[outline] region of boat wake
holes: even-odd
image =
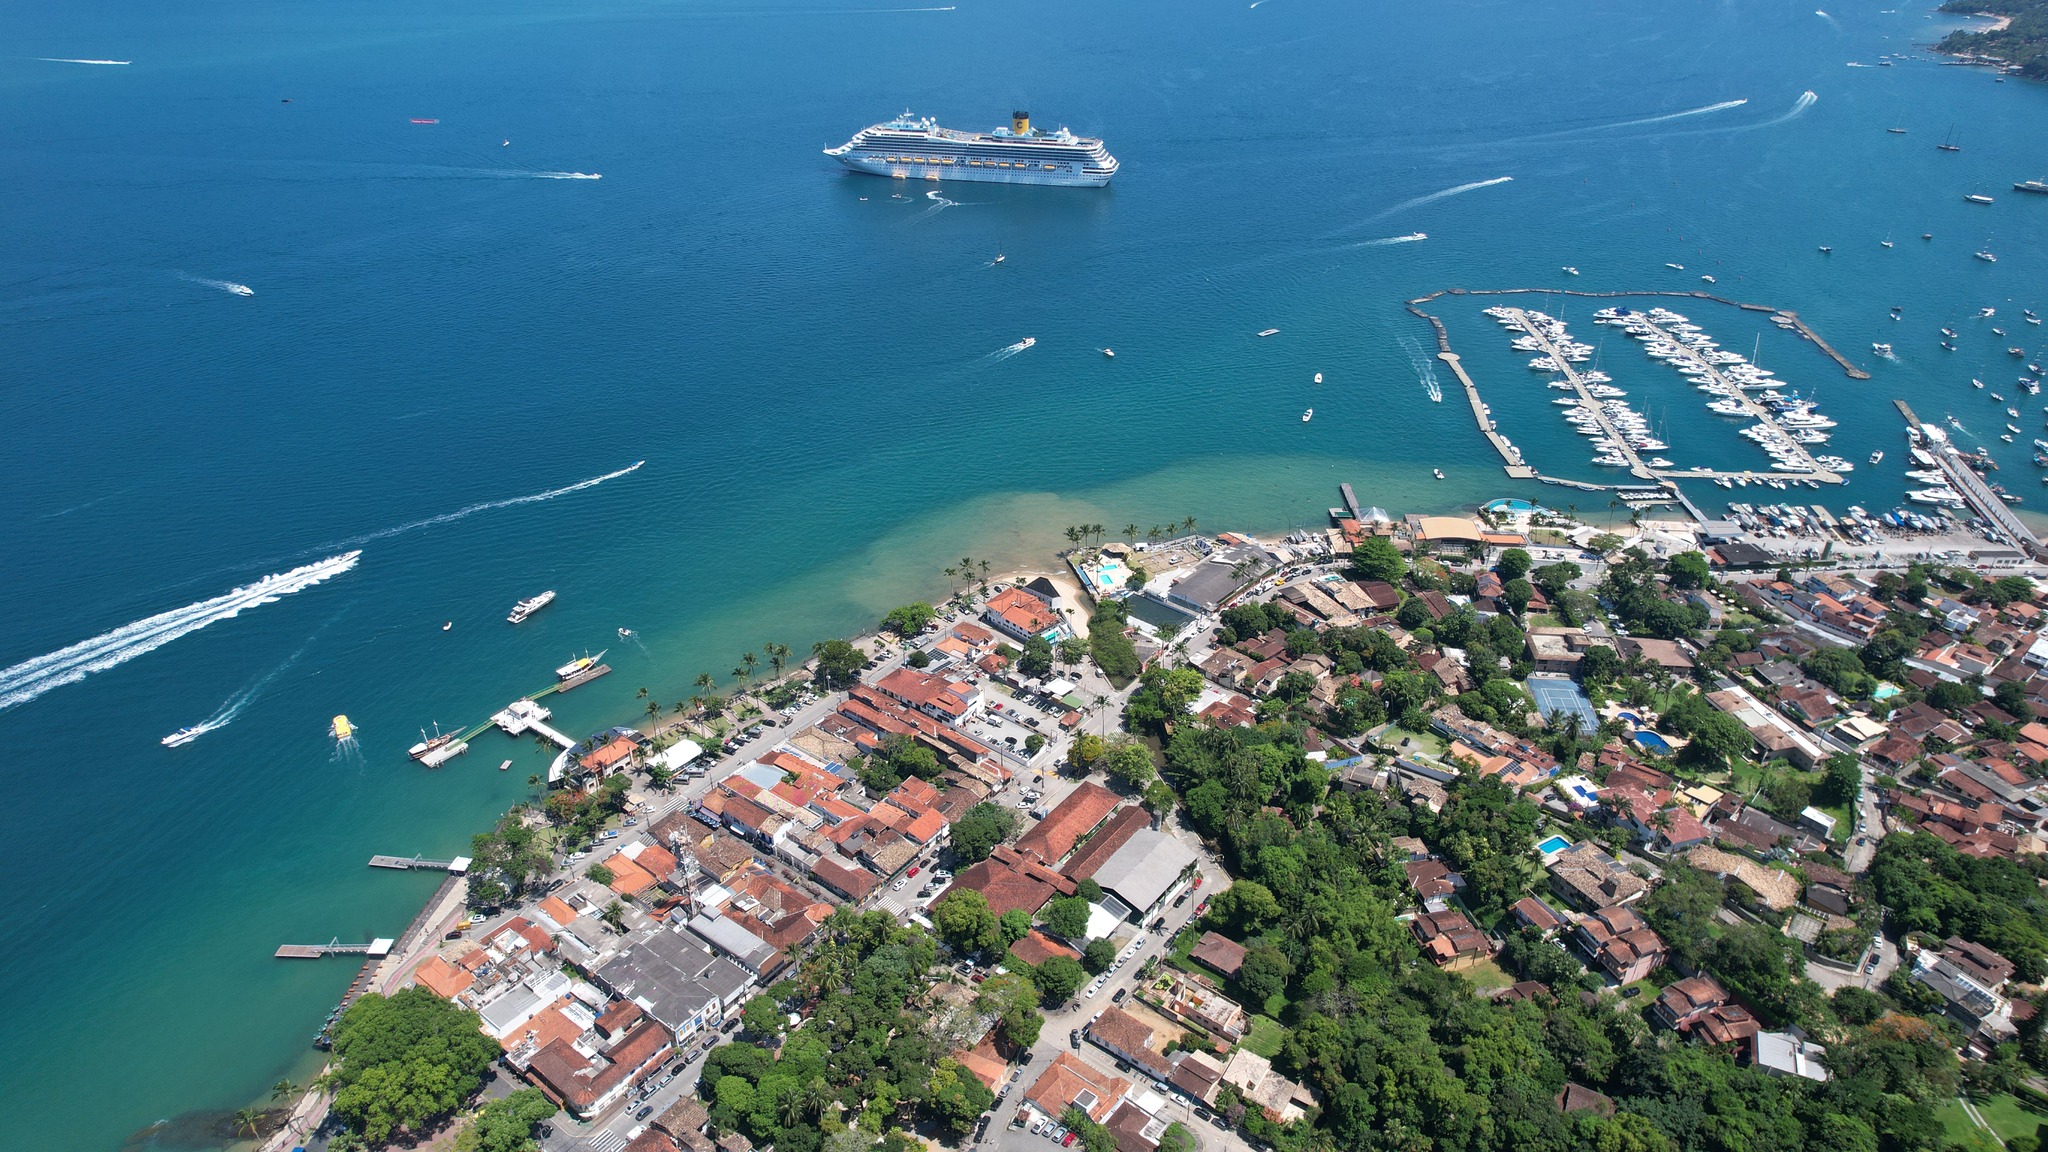
[[[1417,232],[1400,236],[1388,237],[1358,242],[1350,247],[1370,247],[1394,245],[1423,241],[1428,238],[1426,233]]]
[[[133,61],[123,60],[98,59],[51,58],[32,58],[42,62],[66,63],[86,65],[130,65]]]
[[[247,608],[269,603],[354,569],[361,552],[352,551],[264,578],[216,597],[140,620],[55,652],[32,658],[0,671],[0,710],[25,703],[55,688],[84,679],[89,674],[110,669],[214,623],[234,617]]]
[[[1838,30],[1842,27],[1837,20],[1824,10],[1815,10],[1815,15],[1825,20],[1832,26]]]
[[[925,220],[950,207],[960,206],[961,202],[952,201],[937,190],[926,191],[926,199],[932,202],[930,207],[912,219],[913,223]]]
[[[206,278],[180,273],[179,275],[186,281],[243,297],[251,297],[255,294],[249,286],[230,281]]]
[[[1579,129],[1573,131],[1602,131],[1662,123],[1734,109],[1748,104],[1748,98],[1738,98],[1683,111]]]
[[[1791,109],[1781,116],[1754,126],[1757,127],[1771,127],[1786,123],[1800,116],[1818,101],[1818,94],[1811,90],[1806,90],[1797,99]]]
[[[1413,337],[1403,336],[1399,341],[1411,361],[1411,366],[1432,402],[1441,403],[1443,398],[1442,389],[1434,370],[1434,362],[1424,351],[1419,343]]]
[[[525,173],[532,178],[549,179],[596,180],[602,179],[602,175],[594,173],[550,171]]]
[[[326,628],[340,618],[338,614],[319,629],[282,662],[230,697],[209,717],[164,739],[163,743],[169,746],[180,746],[195,740],[202,735],[228,726],[280,675],[293,666]]]
[[[1029,337],[991,353],[986,359],[996,362],[1006,360],[1023,351],[1035,346],[1035,337]]]
[[[1365,223],[1375,222],[1395,214],[1465,193],[1513,181],[1510,175],[1468,183],[1448,188],[1406,201],[1387,209],[1368,219]]]
[[[563,487],[529,495],[474,504],[461,509],[336,542],[329,547],[350,547],[462,519],[481,512],[544,501],[591,488],[636,471],[644,465],[644,460],[624,468]]]

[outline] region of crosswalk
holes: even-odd
[[[627,1137],[617,1130],[607,1130],[590,1138],[584,1145],[585,1152],[617,1152],[627,1144]]]

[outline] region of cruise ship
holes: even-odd
[[[1032,127],[1028,111],[1013,111],[1011,126],[981,133],[942,128],[930,117],[917,117],[908,111],[895,119],[860,130],[848,143],[824,152],[856,171],[904,179],[949,180],[1088,187],[1105,187],[1119,167],[1100,139],[1078,137],[1063,127],[1054,132]]]

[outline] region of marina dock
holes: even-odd
[[[1439,349],[1438,358],[1448,365],[1464,389],[1478,429],[1500,455],[1508,476],[1588,491],[1610,491],[1617,486],[1548,476],[1527,462],[1520,449],[1500,433],[1478,389],[1451,346],[1446,325],[1422,306],[1442,296],[1501,296],[1551,294],[1597,299],[1622,299],[1647,296],[1701,299],[1749,311],[1770,314],[1774,323],[1811,341],[1853,378],[1868,379],[1868,375],[1838,353],[1791,312],[1765,305],[1734,301],[1702,291],[1598,292],[1522,288],[1489,290],[1449,288],[1406,301],[1406,311],[1431,324]],[[1680,480],[1707,480],[1732,484],[1784,485],[1801,482],[1836,485],[1847,483],[1844,475],[1822,468],[1807,449],[1794,443],[1796,459],[1806,470],[1679,468],[1651,468],[1621,435],[1568,359],[1528,316],[1526,309],[1504,306],[1542,346],[1543,354],[1554,359],[1584,409],[1595,414],[1601,434],[1618,447],[1634,478],[1673,485]],[[1716,366],[1695,355],[1694,359],[1715,382],[1735,390],[1748,417],[1784,434],[1773,414],[1730,383]],[[1685,346],[1644,316],[1664,340]]]
[[[1943,430],[1920,421],[1904,400],[1895,400],[1894,404],[1908,423],[1924,442],[1923,447],[1935,461],[1953,489],[1977,515],[1996,526],[2033,560],[2048,559],[2048,548],[1960,457],[1959,450]]]
[[[357,955],[380,957],[389,953],[395,941],[389,938],[377,938],[366,944],[340,944],[338,937],[326,945],[282,945],[276,951],[273,957],[284,959],[318,959],[336,955]]]

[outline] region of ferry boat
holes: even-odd
[[[601,651],[594,656],[587,656],[575,659],[555,670],[558,680],[570,680],[594,668],[606,653]]]
[[[517,602],[507,618],[508,622],[515,624],[522,623],[534,613],[552,603],[557,594],[554,590],[547,590],[537,596]]]
[[[823,152],[856,171],[902,179],[915,178],[1083,187],[1105,187],[1120,167],[1099,139],[1076,136],[1064,127],[1051,131],[1032,127],[1028,111],[1013,112],[1010,126],[980,133],[945,128],[929,117],[917,117],[908,111],[895,119],[859,130],[846,144]]]

